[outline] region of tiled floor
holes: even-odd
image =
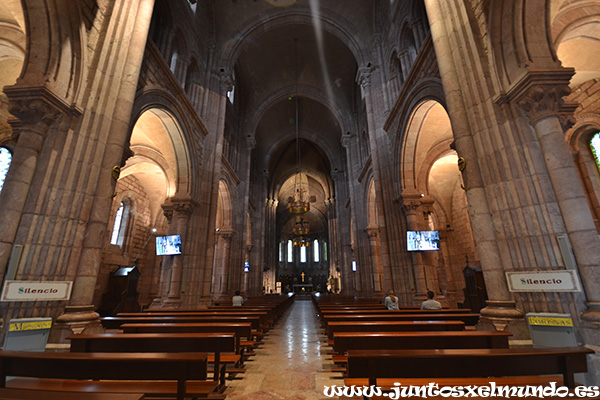
[[[339,378],[341,374],[326,371],[332,366],[331,357],[327,358],[324,353],[332,349],[326,345],[324,336],[311,301],[295,301],[288,311],[266,335],[263,343],[256,351],[256,355],[247,362],[246,372],[238,376],[242,378],[231,381],[225,392],[228,400],[272,400],[285,399],[303,400],[328,399],[323,393],[324,386],[339,385],[344,383]]]

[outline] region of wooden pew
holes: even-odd
[[[243,361],[244,352],[244,347],[253,347],[255,341],[251,340],[252,336],[252,329],[250,323],[144,323],[140,324],[136,323],[124,324],[120,326],[124,333],[216,333],[222,332],[229,333],[234,333],[236,337],[235,353],[240,355]],[[247,340],[242,340],[243,337]]]
[[[557,348],[474,349],[368,350],[348,350],[348,378],[369,378],[362,381],[368,385],[377,385],[380,378],[463,378],[466,384],[471,377],[494,377],[544,375],[562,375],[565,385],[573,388],[576,384],[573,374],[587,372],[586,355],[595,353],[584,347]]]
[[[397,332],[420,331],[464,331],[465,325],[463,321],[372,321],[360,322],[349,321],[345,322],[329,322],[327,331],[328,339],[333,339],[333,334],[337,332]]]
[[[146,317],[105,317],[101,318],[102,325],[107,329],[120,329],[122,324],[131,323],[214,323],[251,323],[252,329],[254,330],[253,334],[260,332],[260,322],[258,317],[244,316],[181,316],[179,317],[175,316],[157,317],[148,316]]]
[[[115,393],[140,393],[164,397],[169,395],[181,400],[188,396],[197,396],[206,397],[215,393],[217,382],[207,380],[207,353],[88,353],[0,351],[0,388],[52,391]]]
[[[387,349],[445,349],[488,348],[509,348],[508,338],[512,334],[502,331],[462,331],[458,332],[444,331],[429,331],[427,332],[338,332],[334,334],[334,351],[339,354],[343,354],[350,350]]]
[[[74,392],[58,392],[46,391],[30,390],[8,389],[0,389],[0,400],[144,400],[144,394],[108,393],[96,393]]]
[[[334,314],[324,315],[323,323],[326,330],[328,322],[351,321],[434,321],[461,321],[465,323],[465,325],[476,325],[479,319],[479,314],[470,313],[446,314],[434,313],[436,314],[404,314],[388,315],[372,314],[342,315]]]
[[[211,311],[177,312],[165,311],[161,312],[139,313],[121,313],[117,314],[117,317],[166,317],[164,318],[173,317],[179,318],[192,317],[210,317],[214,316],[225,317],[259,317],[259,330],[267,331],[269,327],[269,320],[267,312],[260,312],[243,310],[241,311],[231,312]]]
[[[225,381],[225,369],[220,367],[229,364],[238,365],[241,358],[238,354],[223,355],[220,353],[235,351],[235,335],[231,333],[171,333],[167,334],[149,333],[140,334],[110,333],[103,334],[77,334],[66,337],[71,341],[71,352],[90,353],[122,353],[126,352],[137,353],[179,353],[183,352],[194,353],[214,353],[214,357],[209,356],[208,362],[214,364],[214,381],[220,382],[220,387],[224,389]]]

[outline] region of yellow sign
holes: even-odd
[[[528,317],[529,325],[548,326],[563,326],[572,327],[573,323],[571,318],[551,317]]]
[[[23,322],[10,323],[9,327],[9,331],[13,332],[16,331],[27,331],[32,330],[47,329],[51,328],[52,323],[51,319],[47,321]]]

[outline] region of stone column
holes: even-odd
[[[446,16],[443,12],[440,4],[442,0],[425,0],[425,4],[431,31],[431,35],[439,68],[455,140],[455,144],[458,155],[466,161],[466,167],[462,172],[474,233],[487,288],[488,298],[488,306],[481,310],[482,319],[490,322],[495,328],[503,330],[510,324],[514,326],[519,325],[519,329],[524,328],[523,313],[516,309],[516,305],[508,288],[501,256],[498,246],[494,225],[478,160],[479,159],[472,134],[461,86],[453,56],[453,46],[449,36],[451,34],[446,25]]]
[[[217,299],[229,298],[228,285],[229,261],[231,241],[234,232],[231,230],[226,230],[222,229],[216,233],[217,239],[217,248],[215,254],[215,273],[213,293]]]
[[[337,243],[338,237],[337,226],[336,207],[336,203],[334,197],[329,199],[325,200],[325,203],[327,212],[328,230],[329,234],[328,243],[328,249],[329,255],[328,259],[329,263],[329,272],[330,276],[336,276],[336,268],[338,267],[337,252]],[[336,181],[335,177],[333,181]]]
[[[172,267],[170,283],[167,298],[163,305],[164,308],[178,308],[181,303],[182,279],[182,271],[184,267],[185,250],[182,255],[173,255]],[[170,234],[177,234],[181,235],[183,249],[189,248],[186,238],[187,227],[193,207],[190,201],[175,199],[173,202],[173,209],[174,211],[170,230]]]
[[[111,134],[105,148],[95,196],[93,200],[92,211],[87,227],[79,259],[79,264],[73,287],[70,305],[66,309],[66,313],[76,312],[81,307],[90,309],[93,298],[103,246],[103,242],[97,239],[104,237],[112,203],[114,189],[118,175],[113,174],[113,167],[122,165],[124,150],[127,142],[132,108],[138,81],[154,4],[154,0],[139,0],[132,37],[126,42],[130,48],[124,54],[126,61],[121,72],[119,97],[115,99],[115,110],[111,118]],[[66,320],[70,317],[63,315]]]
[[[7,88],[5,91],[11,100],[9,111],[20,119],[10,121],[17,143],[13,153],[11,165],[6,176],[3,189],[0,193],[0,210],[2,210],[2,218],[0,222],[0,270],[3,276],[9,260],[13,245],[21,220],[40,154],[51,125],[60,119],[60,111],[53,103],[58,104],[59,100],[47,95],[39,94],[37,100],[31,92],[31,99],[23,98],[23,89],[19,89],[17,94],[14,89]],[[18,95],[18,99],[13,98]]]
[[[367,227],[365,230],[369,238],[370,250],[371,255],[370,259],[373,266],[372,275],[374,282],[374,293],[376,297],[382,297],[386,290],[383,271],[383,261],[381,255],[381,246],[379,236],[379,227]]]
[[[582,318],[593,321],[600,321],[600,241],[578,172],[564,137],[562,122],[570,117],[574,107],[564,103],[563,97],[570,93],[568,83],[574,71],[570,68],[556,71],[530,71],[507,95],[509,100],[514,102],[524,111],[535,131],[538,140],[553,189],[577,263],[578,269],[587,299],[588,310],[582,313]]]
[[[407,223],[407,230],[419,230],[418,216],[421,211],[421,198],[420,194],[402,193],[401,205],[406,217]],[[426,299],[427,285],[425,274],[425,266],[422,259],[422,254],[419,252],[411,252],[410,254],[412,259],[415,284],[415,301],[420,302]]]

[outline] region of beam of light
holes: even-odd
[[[332,90],[331,81],[328,71],[324,51],[323,29],[320,17],[320,9],[319,0],[310,0],[310,7],[317,45],[319,61],[323,78],[324,78],[325,84],[326,96],[332,105],[334,99]]]

